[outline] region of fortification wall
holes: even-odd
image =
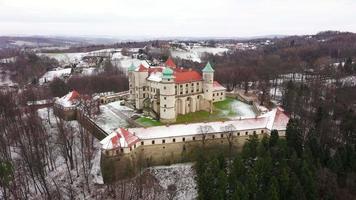
[[[200,151],[204,151],[204,153],[209,154],[219,152],[226,154],[230,153],[230,144],[226,134],[222,139],[219,134],[214,134],[214,140],[210,134],[205,140],[204,145],[202,140],[194,140],[188,139],[184,142],[178,138],[176,143],[160,143],[152,145],[140,145],[129,153],[124,153],[116,154],[116,151],[121,151],[119,150],[103,151],[102,158],[102,168],[104,180],[107,182],[132,177],[141,172],[144,168],[152,166],[163,165],[167,165],[175,163],[190,162],[196,160],[197,154]],[[248,139],[250,134],[246,135],[234,136],[231,141],[231,153],[236,153],[242,150],[243,145]],[[261,134],[257,136],[262,138],[266,134]],[[145,141],[148,143],[151,141]],[[112,176],[114,173],[114,179]]]

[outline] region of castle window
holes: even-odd
[[[161,147],[164,149],[165,149],[165,146]]]
[[[192,140],[195,141],[195,137],[192,137]]]
[[[145,92],[143,95],[143,98],[145,98]]]
[[[191,83],[191,86],[194,86],[194,83]]]
[[[223,134],[221,134],[221,138],[223,138]]]
[[[212,139],[216,138],[215,137],[215,135],[212,135]]]
[[[141,143],[142,147],[144,144],[144,142],[142,140]]]
[[[256,131],[253,131],[253,134],[256,134]]]
[[[188,87],[188,84],[186,84],[186,87]]]
[[[165,142],[164,138],[162,141],[163,145]]]
[[[166,100],[166,97],[164,97],[164,100]]]
[[[120,150],[122,154],[124,150],[123,149],[122,147]]]
[[[188,92],[189,91],[186,91],[186,95]]]
[[[134,144],[134,148],[136,148],[136,144]]]
[[[213,93],[213,96],[215,96],[215,93]]]
[[[167,80],[170,81],[170,79]]]
[[[223,95],[223,92],[221,92],[221,95]]]
[[[197,99],[200,99],[200,96],[198,96]]]
[[[261,130],[261,133],[264,133],[264,130]]]
[[[130,147],[130,151],[132,151],[132,147]]]
[[[166,88],[166,86],[164,86],[164,91]]]
[[[184,85],[180,85],[181,89],[183,86]]]
[[[183,136],[182,141],[185,142],[185,138]]]
[[[248,135],[248,132],[245,132],[245,135]]]
[[[164,109],[164,112],[166,112],[166,109]]]
[[[182,90],[180,93],[181,94],[183,94]]]
[[[240,132],[238,132],[237,135],[240,136]]]
[[[176,142],[176,139],[174,137],[172,141],[175,142]]]
[[[194,91],[192,88],[191,92],[193,93]]]
[[[197,85],[199,85],[199,82],[197,82]]]
[[[156,141],[152,140],[152,144],[155,144],[155,142]]]
[[[165,103],[164,107],[166,108],[167,107]]]
[[[205,91],[208,92],[208,90]]]

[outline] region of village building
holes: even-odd
[[[168,123],[175,122],[178,115],[181,115],[202,110],[212,112],[213,106],[213,102],[221,101],[225,100],[225,93],[226,89],[216,81],[214,81],[214,70],[209,62],[205,66],[200,73],[192,69],[187,69],[176,65],[170,57],[164,64],[163,66],[147,67],[143,65],[136,67],[132,65],[128,68],[129,86],[129,100],[137,110],[142,110],[164,123]]]

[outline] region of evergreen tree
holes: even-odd
[[[249,198],[249,196],[248,192],[244,186],[240,181],[237,181],[237,185],[234,193],[233,194],[232,199],[235,200],[248,200]]]
[[[279,138],[278,131],[276,130],[272,130],[270,134],[269,144],[271,148],[272,147],[275,146],[277,143]]]
[[[227,195],[226,194],[228,186],[228,183],[226,175],[224,171],[224,170],[221,169],[218,175],[217,180],[217,192],[216,194],[217,198],[215,199],[226,199]]]
[[[286,139],[289,147],[293,148],[296,152],[299,157],[302,155],[303,148],[302,145],[302,129],[301,131],[299,120],[295,119],[290,119],[287,125],[286,134]]]
[[[279,200],[278,183],[277,179],[274,177],[272,177],[270,182],[268,191],[267,198],[265,199],[272,200]]]

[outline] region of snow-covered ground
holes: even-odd
[[[253,106],[243,102],[236,100],[231,103],[231,108],[236,114],[237,115],[230,118],[234,119],[241,118],[246,118],[255,117],[256,115],[256,114],[253,109]]]
[[[219,55],[221,54],[229,51],[229,49],[221,47],[197,47],[195,46],[191,48],[188,48],[188,50],[179,49],[175,49],[171,50],[172,57],[184,59],[191,60],[195,62],[199,62],[200,64],[202,56],[206,53],[217,55]]]
[[[110,56],[113,64],[115,64],[125,69],[127,69],[132,63],[136,66],[138,66],[142,64],[148,67],[148,63],[146,61],[137,59],[138,58],[133,58],[130,56],[126,56],[122,55],[121,50],[123,49],[119,48],[115,49],[113,48],[109,48],[111,49],[103,49],[95,51],[88,52],[68,53],[40,53],[37,55],[43,55],[56,59],[59,63],[59,64],[63,66],[71,64],[76,63],[80,66],[85,66],[85,65],[82,61],[83,57],[88,56]],[[134,48],[132,49],[127,49],[131,52],[137,52],[139,48]]]
[[[127,107],[123,106],[120,105],[120,101],[115,101],[117,102],[113,102],[106,105],[101,105],[100,108],[100,114],[96,116],[93,120],[97,123],[98,126],[102,128],[105,132],[110,133],[118,128],[123,127],[127,127],[128,123],[121,117],[112,111],[108,106],[111,106],[119,110],[124,113],[128,116],[130,116],[130,113],[134,113],[135,112],[131,109]]]
[[[73,70],[70,68],[57,68],[51,71],[46,72],[39,80],[39,84],[41,85],[47,82],[49,82],[53,80],[53,79],[57,77],[59,78],[65,75],[69,75],[71,74],[71,70]]]
[[[0,70],[0,87],[6,87],[13,86],[17,85],[17,84],[13,82],[10,78],[10,76],[9,71],[4,71]]]
[[[58,145],[58,141],[59,131],[57,123],[57,119],[53,112],[52,108],[44,108],[38,110],[38,115],[43,121],[44,126],[47,132],[50,136],[49,141],[54,144],[50,146],[53,150],[53,154],[55,162],[55,169],[48,172],[47,176],[48,182],[52,187],[57,187],[59,184],[61,192],[64,192],[62,197],[65,199],[69,199],[69,195],[67,190],[71,186],[77,199],[83,199],[83,191],[82,187],[85,182],[83,175],[82,165],[78,162],[78,172],[74,168],[71,172],[73,180],[73,184],[70,186],[69,175],[67,167],[64,159],[61,155],[61,150]],[[100,165],[100,159],[101,153],[100,148],[100,144],[98,140],[94,138],[93,143],[94,147],[93,158],[91,161],[91,166],[89,179],[90,183],[91,190],[95,189],[96,184],[103,184],[103,179],[101,174]],[[79,129],[80,125],[77,121],[65,121],[64,125],[72,131],[74,137],[73,140],[73,152],[78,160],[79,161],[81,153],[80,152],[80,133]],[[40,199],[40,197],[36,196],[32,196],[31,199]],[[53,183],[56,182],[57,186]],[[85,195],[88,197],[88,194]]]
[[[195,180],[195,172],[193,168],[193,163],[183,163],[181,164],[176,164],[168,166],[158,166],[149,168],[150,173],[158,180],[160,186],[165,190],[170,192],[172,199],[180,199],[189,200],[196,199],[198,195],[196,187],[197,187]],[[176,190],[171,191],[167,188],[176,188]],[[168,199],[166,196],[161,199]]]

